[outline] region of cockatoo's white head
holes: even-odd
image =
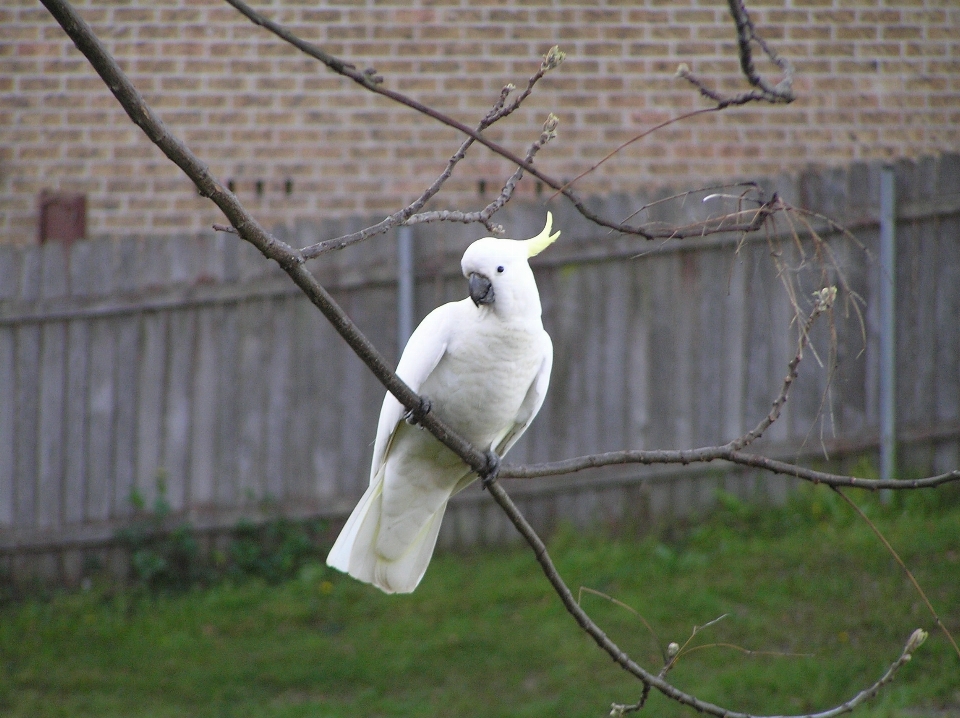
[[[552,233],[552,214],[548,211],[545,226],[539,235],[527,240],[488,237],[477,240],[466,249],[461,262],[462,273],[469,281],[471,299],[478,308],[488,308],[503,317],[518,315],[539,317],[541,312],[538,290],[527,260],[542,251],[559,237],[560,232]]]

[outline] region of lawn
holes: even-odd
[[[612,702],[636,701],[641,689],[586,638],[562,609],[530,553],[519,547],[481,547],[466,555],[438,554],[418,591],[409,596],[386,596],[312,561],[294,579],[272,584],[259,579],[224,580],[210,586],[165,593],[105,586],[0,605],[0,715],[12,718],[80,717],[319,716],[607,716]],[[693,628],[726,616],[696,636],[668,678],[682,689],[729,708],[766,713],[800,713],[838,705],[875,680],[899,654],[912,629],[923,626],[931,636],[891,685],[855,716],[960,716],[960,662],[911,584],[868,527],[828,490],[822,488],[799,491],[786,507],[759,509],[722,497],[719,510],[685,528],[664,527],[640,539],[580,535],[564,529],[550,541],[551,554],[574,591],[583,586],[616,598],[641,614],[664,644],[687,641]],[[853,493],[914,572],[945,624],[960,636],[960,498],[954,488],[879,501]],[[631,610],[584,592],[582,602],[609,635],[643,665],[656,672],[663,663],[657,640]],[[653,693],[642,716],[696,715]]]

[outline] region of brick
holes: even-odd
[[[923,29],[918,26],[909,26],[897,25],[882,28],[881,37],[886,40],[913,40],[921,38],[923,34]]]
[[[838,40],[874,40],[878,38],[879,34],[879,28],[872,25],[848,25],[844,24],[836,27],[835,35]]]

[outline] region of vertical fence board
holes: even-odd
[[[866,416],[873,418],[873,422],[879,427],[879,349],[880,327],[879,300],[881,283],[886,280],[879,269],[878,262],[873,262],[870,271],[866,272],[863,293],[866,305],[863,311],[866,340],[864,350],[863,369],[865,377],[864,396],[864,408]],[[865,246],[878,256],[879,232],[870,232],[866,237]]]
[[[934,417],[942,421],[960,421],[960,321],[960,272],[960,218],[954,217],[942,221],[938,255],[938,276],[936,282],[938,289],[935,308],[934,362],[937,374],[934,379],[936,389]]]
[[[285,483],[285,462],[287,430],[288,405],[291,389],[291,351],[293,327],[293,316],[289,301],[276,300],[269,302],[267,311],[271,319],[271,336],[265,380],[267,392],[266,407],[266,449],[264,486],[266,494],[275,500],[285,499],[287,495]]]
[[[15,499],[14,521],[18,526],[27,527],[34,525],[36,512],[37,446],[38,395],[39,391],[40,325],[28,325],[19,327],[16,333],[17,390],[16,443],[15,451],[17,458],[15,474],[19,479],[14,495]]]
[[[209,510],[215,503],[216,439],[217,415],[219,411],[217,387],[219,368],[217,352],[219,336],[219,326],[216,320],[217,310],[205,307],[197,311],[196,352],[192,388],[192,413],[193,419],[190,440],[190,503],[195,509]]]
[[[937,373],[934,379],[936,389],[934,398],[935,404],[933,420],[939,422],[960,422],[960,319],[960,293],[957,289],[960,285],[960,217],[954,216],[943,220],[939,228],[939,268],[937,302],[935,309],[937,333],[935,339],[935,363]],[[933,471],[942,473],[955,469],[960,463],[960,446],[955,442],[943,442],[934,447]],[[960,186],[960,170],[957,179]]]
[[[580,359],[583,348],[582,336],[577,335],[578,309],[578,300],[580,273],[579,269],[571,266],[564,266],[558,272],[554,287],[556,312],[552,321],[546,320],[552,333],[554,349],[554,360],[548,399],[551,407],[578,404],[577,392],[581,378],[577,370],[582,364]],[[550,426],[550,432],[553,438],[549,449],[554,456],[561,451],[576,452],[577,447],[575,430],[570,422],[565,422],[559,412],[553,411],[545,417]]]
[[[45,299],[57,299],[66,295],[69,287],[67,257],[68,248],[61,242],[50,242],[41,246],[41,264],[40,287],[41,296]]]
[[[16,471],[16,451],[15,436],[17,396],[15,336],[16,331],[13,327],[0,326],[0,529],[9,527],[13,524],[15,511],[15,485],[20,475]]]
[[[315,496],[329,497],[333,494],[332,487],[321,482],[335,475],[336,466],[325,467],[326,446],[321,443],[323,435],[318,432],[320,397],[323,386],[323,379],[314,368],[326,364],[325,371],[328,375],[332,370],[328,363],[322,363],[321,349],[326,343],[321,340],[326,339],[312,306],[304,300],[290,299],[290,308],[294,330],[291,335],[291,347],[290,384],[293,389],[290,396],[287,431],[289,448],[286,460],[286,491],[288,496],[309,495],[313,489]],[[314,465],[314,455],[319,456],[318,466]]]
[[[22,251],[19,247],[9,246],[0,246],[0,301],[13,299],[17,297],[19,290],[19,280],[21,271]]]
[[[726,280],[729,291],[726,301],[726,309],[723,329],[725,336],[721,351],[722,355],[721,407],[722,417],[721,433],[723,442],[744,434],[747,428],[744,421],[743,404],[744,382],[746,381],[744,356],[746,351],[745,338],[747,304],[746,289],[747,273],[743,256],[739,253],[724,258],[721,253],[721,262],[727,266]]]
[[[174,510],[184,510],[187,506],[190,459],[189,455],[191,426],[192,382],[196,316],[192,310],[182,310],[171,313],[169,327],[167,357],[167,373],[165,379],[166,394],[164,402],[162,464],[166,470],[169,502]]]
[[[650,374],[648,368],[651,349],[649,339],[650,323],[650,295],[649,288],[643,281],[647,274],[642,263],[637,262],[632,265],[629,281],[632,289],[631,295],[632,299],[627,322],[623,329],[628,336],[625,369],[628,429],[625,441],[627,445],[642,448],[649,448],[648,435],[651,421],[655,415],[650,404]]]
[[[158,483],[164,476],[164,468],[161,464],[162,424],[166,359],[168,313],[150,312],[142,316],[141,327],[137,414],[137,454],[136,487],[150,505],[156,494]]]
[[[596,265],[588,265],[582,268],[577,317],[571,340],[583,342],[582,363],[578,366],[577,401],[581,411],[578,420],[571,422],[573,434],[577,439],[576,453],[585,453],[603,444],[603,409],[601,403],[603,391],[602,359],[604,351],[603,321],[604,307],[602,302],[583,300],[588,297],[593,298],[603,296],[602,269]]]
[[[699,299],[695,307],[697,314],[691,351],[695,358],[690,415],[692,419],[694,443],[699,446],[721,443],[723,439],[723,414],[724,396],[723,385],[727,377],[724,365],[724,346],[730,339],[727,334],[726,320],[729,309],[727,291],[730,279],[728,273],[717,269],[726,267],[720,252],[712,250],[694,255],[699,283]]]
[[[626,445],[627,433],[626,378],[624,374],[627,352],[627,341],[626,328],[631,301],[629,265],[623,262],[610,264],[602,280],[603,313],[602,332],[598,337],[602,350],[602,370],[597,382],[602,393],[601,404],[601,420],[602,438],[601,447],[605,450],[615,450]]]
[[[88,406],[89,426],[87,458],[88,462],[88,481],[85,493],[86,507],[86,516],[89,521],[106,521],[111,515],[113,490],[113,473],[115,390],[115,344],[110,320],[98,319],[91,322],[90,337],[90,359],[88,367],[89,402]]]
[[[25,248],[21,254],[19,285],[19,298],[24,301],[34,301],[39,299],[41,294],[42,254],[42,246],[32,245]]]
[[[261,500],[264,496],[261,484],[264,465],[264,429],[265,387],[264,358],[267,354],[268,326],[263,301],[247,302],[239,308],[239,344],[237,348],[237,400],[238,442],[235,449],[237,454],[237,479],[238,501],[242,503]]]
[[[866,300],[870,290],[875,262],[863,260],[862,251],[855,247],[843,246],[840,251],[842,272],[847,284],[847,289],[840,284],[837,303],[832,314],[838,336],[843,338],[836,347],[836,374],[831,387],[831,396],[835,398],[833,404],[825,408],[828,421],[826,434],[831,437],[834,431],[848,433],[862,433],[866,428],[872,414],[869,407],[872,375],[868,374],[868,367],[876,355],[871,349],[867,314],[871,308],[858,303]],[[860,233],[859,237],[866,247],[871,248],[869,233]],[[860,294],[860,300],[851,294],[851,290]],[[822,340],[819,346],[825,349],[828,345]]]
[[[87,409],[89,398],[89,322],[82,320],[69,322],[68,333],[65,419],[67,423],[65,435],[64,492],[64,519],[67,524],[77,524],[83,522],[85,515],[86,486],[89,479],[88,435],[89,415]]]
[[[113,318],[111,322],[116,335],[116,410],[114,472],[115,478],[113,504],[115,517],[127,516],[132,512],[131,497],[136,481],[137,443],[137,399],[140,389],[138,378],[139,358],[140,322],[136,316],[128,315]]]
[[[63,445],[64,429],[64,401],[66,334],[66,325],[62,322],[47,322],[42,326],[39,389],[37,437],[38,455],[37,507],[36,521],[39,528],[48,530],[61,524],[62,491],[62,480],[64,465]]]
[[[216,501],[219,507],[235,508],[239,494],[237,486],[238,470],[239,417],[238,356],[240,341],[239,314],[236,310],[236,305],[225,305],[218,308],[217,322],[220,326],[220,342],[218,356],[217,393],[220,398],[217,420],[217,455],[219,460],[216,469]]]

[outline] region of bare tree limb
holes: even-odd
[[[522,177],[524,170],[520,166],[507,181],[498,196],[482,210],[476,212],[442,211],[428,212],[415,215],[409,218],[404,224],[410,225],[427,222],[438,221],[454,221],[467,223],[481,222],[496,234],[501,234],[503,230],[501,226],[492,227],[489,223],[490,218],[506,204],[512,196],[517,184]],[[525,158],[528,162],[532,162],[538,151],[548,142],[556,137],[556,131],[559,121],[557,117],[551,113],[545,122],[540,136],[529,148]]]
[[[760,89],[767,101],[790,103],[796,98],[792,90],[793,69],[789,62],[774,52],[757,32],[742,0],[728,0],[728,4],[736,26],[741,68],[750,84]],[[756,70],[753,60],[753,54],[750,44],[754,40],[784,74],[783,80],[775,86],[771,86]]]
[[[649,240],[658,239],[681,239],[722,231],[752,232],[759,228],[776,209],[773,205],[763,205],[752,221],[707,231],[703,227],[665,230],[650,230],[609,219],[589,209],[586,204],[567,184],[548,175],[530,162],[452,117],[400,93],[383,87],[383,79],[373,68],[361,71],[354,66],[327,53],[317,46],[302,39],[281,25],[270,20],[254,10],[241,0],[225,0],[254,23],[264,28],[308,55],[321,62],[333,71],[353,80],[367,90],[383,96],[461,132],[517,166],[566,197],[582,216],[595,224],[621,233],[639,236]],[[557,50],[557,63],[562,60],[562,54]],[[545,63],[551,58],[552,50],[545,58]]]
[[[815,306],[801,330],[796,353],[788,365],[788,372],[784,380],[780,394],[774,401],[770,412],[755,428],[729,444],[734,451],[740,450],[759,438],[780,416],[782,409],[788,398],[790,389],[798,374],[798,367],[803,355],[803,351],[809,341],[809,335],[814,323],[819,316],[833,307],[837,291],[835,286],[821,289],[817,294]]]
[[[269,234],[247,211],[232,193],[213,177],[206,166],[175,136],[169,132],[88,25],[67,0],[40,0],[87,58],[130,117],[164,153],[193,181],[201,195],[210,198],[223,212],[241,237],[255,246],[264,256],[277,262],[327,319],[351,348],[381,382],[417,419],[420,423],[475,470],[482,473],[488,470],[488,458],[428,410],[428,405],[399,378],[373,344],[361,332],[325,289],[305,267],[302,253]]]
[[[588,469],[616,465],[690,464],[711,462],[721,460],[827,486],[856,488],[874,491],[883,489],[904,490],[931,488],[960,481],[960,469],[925,478],[908,480],[894,479],[886,480],[868,479],[819,471],[760,455],[736,451],[726,446],[713,446],[686,450],[626,450],[588,455],[558,461],[524,465],[503,464],[498,477],[505,479],[530,479],[569,474]]]
[[[680,63],[675,75],[686,80],[696,87],[701,94],[715,103],[713,107],[698,109],[667,120],[645,131],[621,144],[592,166],[559,188],[557,194],[563,193],[583,177],[589,174],[631,144],[668,125],[705,113],[720,111],[732,106],[740,106],[755,102],[766,102],[776,104],[793,102],[796,98],[792,89],[793,69],[789,61],[777,54],[757,32],[742,0],[727,0],[736,29],[741,70],[749,83],[757,89],[732,96],[724,96],[710,89],[692,73],[686,63]],[[784,74],[783,80],[775,86],[771,86],[756,70],[753,59],[752,41],[756,43]]]
[[[871,529],[906,574],[912,584],[926,605],[936,624],[945,635],[958,657],[960,657],[960,648],[951,633],[943,622],[914,575],[906,565],[898,553],[876,525],[857,504],[838,488],[833,489],[858,515]]]
[[[434,212],[416,215],[439,191],[452,174],[455,166],[464,158],[467,151],[475,142],[474,138],[468,137],[449,160],[445,169],[420,197],[403,209],[391,215],[379,223],[354,233],[321,242],[302,249],[305,259],[312,259],[330,251],[339,250],[369,238],[386,232],[396,226],[436,221],[480,222],[493,234],[499,234],[502,228],[493,225],[490,219],[511,197],[516,185],[523,173],[523,168],[519,168],[507,182],[499,196],[482,210],[473,213],[453,212]],[[550,70],[558,66],[565,56],[555,46],[544,58],[539,69],[528,81],[526,89],[508,105],[505,104],[510,92],[515,89],[513,85],[505,85],[493,108],[479,123],[477,131],[481,131],[515,111],[530,94],[538,81]],[[551,114],[545,124],[540,137],[531,147],[525,159],[531,164],[536,153],[551,139],[555,138],[556,118]]]
[[[776,104],[793,102],[796,98],[792,88],[793,76],[793,69],[789,61],[777,54],[758,33],[742,0],[728,0],[728,5],[736,27],[739,59],[742,73],[755,90],[731,96],[724,96],[710,89],[690,71],[686,63],[679,66],[676,74],[696,87],[703,96],[716,103],[712,109],[721,110],[731,106],[738,106],[758,101],[762,101]],[[773,86],[763,78],[756,69],[754,61],[752,43],[756,42],[764,53],[783,72],[783,79]]]
[[[559,461],[529,465],[504,465],[498,474],[502,478],[527,479],[568,474],[587,469],[615,465],[638,464],[642,465],[707,463],[722,460],[833,487],[852,487],[871,490],[929,488],[960,480],[960,470],[927,478],[912,480],[872,480],[818,471],[755,454],[744,453],[742,449],[759,438],[780,416],[793,383],[798,375],[798,367],[815,321],[832,307],[836,298],[836,287],[828,287],[817,292],[814,307],[801,329],[796,353],[788,364],[788,370],[779,394],[772,404],[771,411],[751,430],[726,444],[681,450],[626,450],[583,456]]]
[[[580,627],[622,668],[639,679],[645,686],[652,686],[669,698],[703,713],[725,718],[765,718],[761,716],[732,711],[699,699],[680,690],[660,677],[647,671],[636,663],[608,637],[580,606],[556,569],[542,541],[500,485],[494,482],[489,485],[491,495],[531,547],[541,568],[565,607]],[[911,659],[912,655],[928,636],[923,630],[917,629],[911,636],[899,657],[876,682],[841,705],[822,712],[805,714],[793,718],[832,718],[849,712],[876,694],[883,686],[892,681],[897,671]]]

